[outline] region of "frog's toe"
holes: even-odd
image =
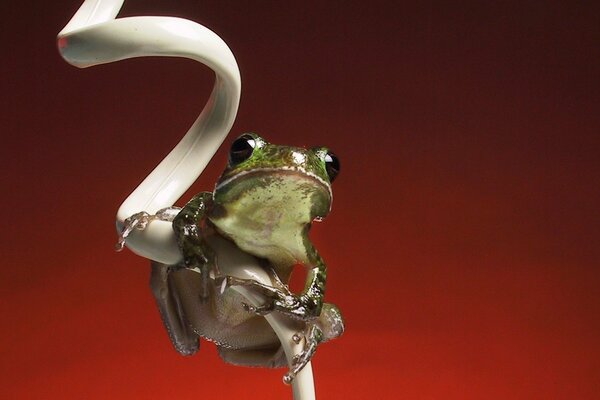
[[[223,294],[228,287],[229,286],[228,284],[227,277],[223,276],[219,276],[214,279],[215,287],[218,290],[219,294]]]
[[[292,382],[295,377],[291,372],[289,372],[284,375],[283,380],[284,384],[288,385],[292,383]]]
[[[121,251],[124,247],[126,240],[129,235],[134,229],[143,230],[148,223],[151,216],[147,212],[143,211],[132,215],[124,220],[122,228],[119,233],[117,245],[116,243],[115,247],[116,251]]]
[[[299,344],[301,341],[303,336],[301,336],[301,333],[295,333],[292,337],[292,339],[295,344]]]
[[[322,302],[317,298],[312,298],[304,295],[300,296],[292,295],[283,293],[280,298],[275,300],[275,310],[276,310],[295,319],[303,321],[312,321],[320,315],[322,306]]]
[[[310,324],[304,334],[295,333],[291,340],[298,343],[303,336],[305,341],[302,351],[294,356],[291,361],[291,369],[284,377],[284,382],[290,383],[295,377],[310,361],[313,357],[319,344],[323,341],[323,331],[316,325]]]
[[[136,213],[130,216],[123,221],[123,225],[119,233],[118,241],[114,248],[118,251],[121,251],[124,247],[127,238],[133,230],[143,230],[147,227],[148,223],[154,220],[158,220],[172,222],[181,210],[179,207],[167,207],[157,211],[155,214],[150,214],[144,211]]]
[[[293,366],[300,364],[302,360],[304,353],[304,352],[301,353],[294,356],[293,357],[291,362]]]
[[[180,213],[182,209],[180,207],[172,206],[170,207],[163,208],[159,210],[154,214],[154,218],[162,221],[173,222],[176,216]]]
[[[263,316],[268,314],[272,312],[274,308],[274,306],[272,302],[259,306],[255,306],[242,302],[242,307],[243,307],[245,311],[256,314],[257,315]]]
[[[222,295],[227,288],[234,286],[246,286],[251,285],[251,281],[244,279],[237,278],[232,276],[218,276],[214,278],[215,286]]]
[[[283,380],[285,384],[290,384],[296,376],[308,363],[311,359],[314,352],[310,354],[305,351],[293,357],[291,369],[284,375]]]

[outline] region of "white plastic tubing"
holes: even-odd
[[[232,52],[221,38],[205,27],[194,22],[182,18],[144,16],[115,19],[125,0],[86,0],[68,23],[58,35],[58,46],[61,54],[68,63],[81,68],[137,57],[150,56],[184,57],[197,61],[211,68],[216,74],[215,83],[210,98],[199,116],[179,143],[127,198],[117,212],[117,229],[121,229],[126,218],[140,211],[145,211],[152,214],[160,209],[171,206],[192,184],[202,172],[229,132],[236,116],[240,99],[241,87],[240,73]],[[175,241],[173,230],[169,222],[154,220],[143,230],[134,230],[127,238],[126,246],[138,255],[166,264],[174,264],[181,260],[181,254]],[[301,351],[302,343],[296,345],[291,338],[294,333],[294,325],[283,316],[274,313],[266,317],[281,341],[289,362],[294,355]],[[309,363],[295,378],[292,385],[295,400],[309,400],[315,398],[312,371]],[[226,274],[248,279],[258,279],[267,285],[272,283],[258,265],[234,263],[220,267]],[[233,287],[255,304],[259,304],[262,298],[242,287]]]

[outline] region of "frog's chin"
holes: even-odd
[[[329,195],[329,203],[332,199],[332,192],[330,183],[326,181],[316,174],[298,166],[281,166],[276,168],[257,168],[239,172],[234,175],[218,181],[215,188],[215,193],[219,192],[223,190],[228,190],[237,183],[244,180],[250,180],[263,179],[271,177],[282,177],[289,176],[291,179],[312,181],[316,185],[327,191]]]
[[[274,220],[301,223],[308,223],[315,219],[321,220],[329,213],[332,201],[332,193],[330,184],[315,174],[299,168],[287,167],[279,167],[277,168],[266,168],[243,171],[233,176],[218,182],[214,192],[215,203],[224,208],[227,213],[233,212],[238,215],[249,216],[262,209],[267,210],[271,213],[277,211],[282,213],[269,216],[263,215],[259,218],[256,218],[257,222],[266,222]]]
[[[291,170],[283,170],[279,168],[275,171],[255,171],[226,181],[218,185],[214,195],[215,207],[209,218],[220,232],[231,239],[247,252],[270,259],[288,258],[305,259],[304,241],[307,233],[307,226],[316,218],[324,218],[329,211],[331,200],[329,187],[310,175]]]

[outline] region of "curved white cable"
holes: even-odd
[[[145,211],[152,214],[162,208],[171,206],[192,184],[204,169],[225,138],[233,124],[240,100],[241,82],[238,66],[232,52],[221,38],[205,27],[194,22],[180,18],[143,16],[115,19],[125,0],[86,0],[58,36],[58,44],[61,55],[70,64],[82,68],[141,56],[165,56],[189,58],[205,64],[215,72],[216,76],[214,87],[210,97],[202,112],[183,138],[167,156],[124,201],[117,213],[117,229],[121,228],[126,218],[140,211]],[[181,260],[181,254],[175,241],[171,223],[154,219],[144,230],[134,230],[127,238],[126,246],[141,256],[166,264],[174,264]],[[294,332],[292,324],[282,315],[273,313],[266,318],[282,342],[289,362],[293,355],[301,351],[301,346],[290,340]],[[295,400],[307,400],[315,398],[311,367],[309,363],[296,377],[292,384]],[[264,284],[273,284],[258,265],[233,264],[227,267],[229,274],[242,278],[260,279]],[[260,303],[260,298],[240,287],[234,287],[253,303]]]

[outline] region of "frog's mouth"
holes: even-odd
[[[276,168],[263,168],[244,171],[218,182],[214,191],[215,202],[230,211],[243,214],[248,217],[255,213],[261,214],[257,218],[270,220],[277,219],[300,223],[309,222],[316,218],[323,218],[329,213],[332,200],[331,186],[320,177],[310,172],[295,167],[278,167]]]

